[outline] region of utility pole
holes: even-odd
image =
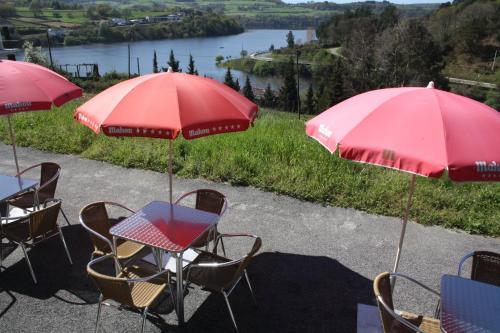
[[[51,42],[50,37],[48,29],[46,33],[47,38],[49,54],[50,64],[51,69],[53,70],[54,68],[53,64],[53,60],[51,50]]]
[[[141,75],[140,70],[140,62],[139,57],[135,58],[137,59],[137,71],[139,76]]]
[[[296,57],[297,75],[297,107],[298,117],[300,120],[300,92],[299,75],[300,77],[299,70],[299,59],[301,52],[297,48],[296,53]]]
[[[130,74],[131,70],[130,65],[131,67],[130,59],[131,61],[130,56],[130,44],[128,44],[128,78],[130,78]]]

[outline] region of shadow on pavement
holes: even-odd
[[[60,238],[56,236],[41,243],[32,249],[27,251],[38,281],[36,285],[32,281],[28,266],[24,256],[19,261],[3,270],[1,274],[0,285],[1,289],[10,291],[40,299],[55,297],[73,304],[80,304],[97,303],[99,295],[86,273],[86,266],[89,260],[92,249],[90,241],[84,229],[79,225],[61,227],[73,261],[71,266],[67,258]],[[65,300],[55,294],[60,290],[65,290],[77,296],[82,301]]]
[[[254,307],[247,285],[242,279],[229,298],[240,332],[356,332],[357,303],[374,304],[372,281],[358,274],[331,258],[322,256],[310,256],[275,252],[273,253],[263,253],[255,257],[249,268],[249,273],[258,303],[258,308]],[[232,323],[222,295],[212,293],[190,319],[185,328],[190,332],[233,332]]]

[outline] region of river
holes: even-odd
[[[217,67],[215,63],[216,56],[221,55],[227,58],[239,58],[242,48],[250,54],[254,52],[268,50],[272,43],[276,48],[286,46],[286,35],[289,30],[278,30],[260,29],[258,30],[249,30],[241,34],[228,36],[144,41],[131,42],[131,73],[137,73],[137,57],[139,61],[140,74],[152,73],[152,67],[153,51],[156,50],[159,67],[166,67],[171,48],[174,52],[175,56],[180,62],[181,67],[185,72],[188,64],[189,54],[193,56],[196,67],[200,75],[206,75],[223,82],[226,69]],[[62,65],[67,64],[97,63],[101,75],[107,72],[115,70],[121,72],[128,72],[127,43],[114,43],[110,44],[93,44],[52,48],[52,55],[55,63]],[[250,75],[251,81],[254,87],[264,88],[269,82],[274,89],[280,86],[280,79],[271,77],[261,77]],[[306,41],[306,30],[292,30],[298,43]],[[242,87],[247,74],[234,70],[234,76],[238,79]]]

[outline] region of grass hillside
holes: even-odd
[[[288,195],[305,200],[336,206],[354,208],[372,213],[393,216],[402,216],[407,199],[408,174],[344,160],[328,152],[320,145],[304,134],[304,119],[298,120],[296,115],[270,110],[262,110],[253,128],[245,132],[228,134],[187,141],[181,138],[175,141],[174,171],[179,177],[200,178],[246,186],[254,186],[261,189]],[[13,119],[19,145],[32,147],[53,152],[78,154],[85,158],[100,160],[128,167],[140,168],[167,172],[167,142],[163,140],[142,138],[110,138],[103,135],[96,135],[87,128],[73,121],[72,116],[74,110],[81,101],[76,101],[49,112],[34,112],[14,115]],[[456,184],[446,179],[434,180],[418,177],[414,203],[411,215],[412,219],[423,224],[462,229],[473,233],[500,236],[500,193],[498,184]],[[8,144],[7,128],[0,125],[0,139]]]

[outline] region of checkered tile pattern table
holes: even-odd
[[[500,287],[463,278],[457,276],[443,275],[441,282],[441,328],[444,333],[500,333]]]
[[[218,222],[219,215],[187,207],[160,201],[154,201],[144,207],[126,219],[111,228],[110,233],[115,237],[129,240],[170,252],[182,252],[189,248],[192,243],[202,234]]]

